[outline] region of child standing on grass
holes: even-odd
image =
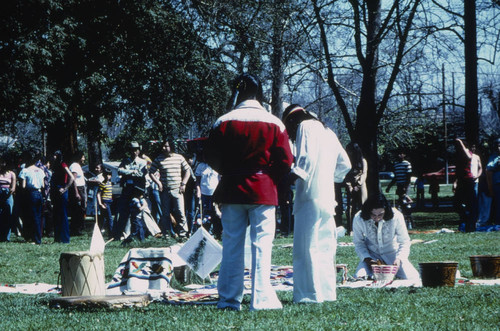
[[[151,235],[158,238],[162,236],[161,234],[161,230],[152,216],[146,199],[144,197],[144,190],[140,188],[136,188],[136,193],[135,193],[131,203],[132,234],[128,238],[132,238],[136,235],[141,242],[147,235]]]
[[[131,217],[131,222],[132,232],[127,238],[123,240],[122,245],[125,245],[133,241],[135,236],[141,241],[145,240],[145,232],[144,228],[145,226],[143,218],[143,211],[149,210],[146,199],[144,197],[144,189],[136,186],[134,189],[130,205]]]
[[[112,203],[112,186],[111,177],[112,175],[110,171],[104,168],[103,175],[104,179],[99,185],[97,196],[98,203],[100,207],[100,215],[99,217],[101,230],[106,226],[106,231],[108,231],[108,237],[112,237],[113,219],[111,207]]]

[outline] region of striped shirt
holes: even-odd
[[[101,194],[101,199],[104,201],[111,201],[112,199],[112,185],[111,181],[107,181],[105,182],[101,182],[99,185],[99,191]]]
[[[406,160],[404,160],[394,165],[394,171],[396,183],[400,184],[404,184],[408,183],[409,176],[412,172],[412,168],[410,162]]]
[[[160,173],[160,180],[163,186],[170,190],[179,189],[182,179],[182,174],[190,171],[190,166],[182,155],[174,153],[171,153],[168,157],[162,154],[155,159],[151,165],[150,173],[155,173],[158,169]]]

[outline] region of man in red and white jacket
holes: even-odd
[[[214,125],[205,148],[205,156],[208,164],[222,176],[215,193],[215,201],[221,203],[223,234],[223,254],[218,283],[219,300],[218,308],[240,310],[243,295],[244,267],[244,250],[246,227],[250,223],[250,236],[252,243],[252,295],[250,310],[273,309],[281,309],[282,305],[270,283],[270,274],[272,243],[275,235],[275,207],[278,203],[277,194],[277,185],[280,179],[289,172],[293,159],[285,127],[279,119],[265,110],[262,104],[262,86],[257,78],[247,73],[236,79],[233,87],[232,110],[218,119]]]

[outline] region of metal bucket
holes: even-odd
[[[425,287],[429,287],[448,286],[453,287],[455,284],[455,280],[458,264],[457,262],[448,261],[444,262],[435,262],[419,263],[420,273],[422,281],[422,285]]]

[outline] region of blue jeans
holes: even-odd
[[[494,183],[493,186],[494,196],[495,210],[495,214],[493,219],[493,223],[499,225],[500,223],[500,183]]]
[[[129,238],[137,237],[142,242],[145,238],[144,222],[141,216],[142,215],[139,211],[135,210],[135,211],[131,212],[131,228],[132,230],[130,235]]]
[[[12,220],[13,211],[14,199],[12,195],[1,198],[0,203],[0,242],[5,241],[10,241],[11,230]]]
[[[103,208],[100,209],[100,213],[99,217],[101,218],[101,227],[104,228],[105,226],[109,236],[112,236],[113,226],[113,219],[111,206],[112,204],[112,200],[103,200],[102,202],[106,207],[105,209]]]
[[[184,210],[184,199],[183,195],[179,191],[179,189],[169,190],[165,188],[160,194],[161,199],[162,211],[162,216],[160,226],[164,235],[174,235],[177,231],[179,236],[185,236],[187,231],[186,224],[186,218]],[[170,217],[170,213],[173,215],[177,223],[177,227],[176,231],[174,231]]]
[[[193,224],[196,211],[196,199],[197,201],[196,195],[192,192],[188,192],[190,193],[185,193],[185,212],[187,221],[187,225],[189,233],[191,233],[193,228]]]
[[[119,241],[126,227],[129,220],[130,212],[130,203],[132,199],[133,187],[129,186],[130,187],[124,187],[122,191],[121,195],[118,201],[117,212],[117,216],[116,214],[113,226],[113,238]]]
[[[160,192],[157,190],[150,187],[149,190],[149,197],[151,204],[151,214],[156,222],[159,223],[162,215],[161,204]]]
[[[67,213],[68,199],[68,193],[67,191],[62,194],[58,190],[64,186],[55,186],[51,195],[53,204],[54,232],[54,236],[55,242],[70,243],[70,235],[68,217]]]
[[[28,228],[25,230],[29,231],[27,235],[29,239],[33,239],[37,244],[41,244],[42,230],[42,226],[41,222],[43,201],[41,191],[37,190],[29,190],[28,200],[29,202],[29,218],[25,225]]]

